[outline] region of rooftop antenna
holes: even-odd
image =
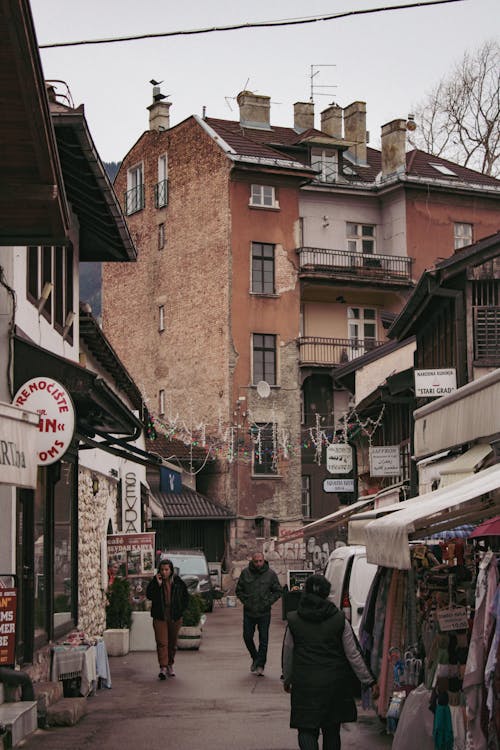
[[[314,96],[325,96],[332,98],[334,91],[339,87],[335,84],[321,84],[315,83],[315,78],[321,73],[320,68],[335,68],[337,64],[313,64],[309,67],[311,68],[310,77],[310,102],[314,102]]]

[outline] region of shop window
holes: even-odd
[[[72,499],[75,480],[75,465],[61,460],[61,468],[59,481],[54,485],[54,507],[53,511],[54,525],[54,540],[53,544],[54,556],[53,593],[54,633],[65,627],[68,629],[73,626],[73,593],[75,589],[73,560],[74,556],[73,537],[73,506]]]

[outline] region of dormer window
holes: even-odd
[[[311,166],[318,174],[317,179],[321,182],[332,183],[336,181],[338,176],[338,152],[325,149],[312,149],[311,154]]]
[[[267,185],[251,184],[250,205],[253,206],[267,208],[279,208],[279,204],[276,198],[275,190],[274,186]]]

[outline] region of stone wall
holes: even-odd
[[[101,635],[106,626],[106,595],[102,588],[101,573],[101,544],[106,541],[108,518],[108,503],[111,498],[116,509],[116,481],[103,475],[97,475],[99,479],[99,490],[94,496],[92,488],[92,473],[89,469],[79,466],[79,539],[78,560],[79,578],[78,595],[79,599],[78,608],[79,616],[78,629],[92,636]],[[112,519],[115,528],[116,519]]]

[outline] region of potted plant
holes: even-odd
[[[123,656],[129,652],[130,644],[130,629],[132,618],[132,608],[130,600],[130,582],[125,578],[116,577],[110,586],[106,595],[107,599],[106,614],[106,629],[103,635],[107,650],[109,656]]]
[[[183,615],[183,623],[179,631],[177,648],[187,650],[194,650],[199,649],[201,643],[202,631],[201,617],[204,611],[204,604],[203,600],[199,594],[189,593],[189,599],[188,606]]]

